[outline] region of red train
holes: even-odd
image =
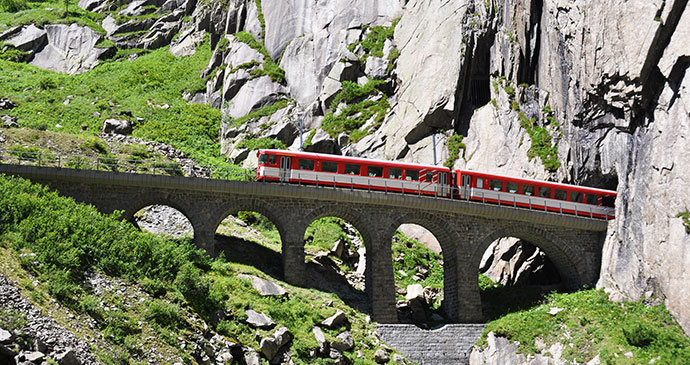
[[[353,188],[445,197],[453,199],[464,199],[539,210],[547,210],[562,213],[613,220],[615,213],[614,204],[616,196],[615,191],[483,173],[464,170],[452,171],[448,168],[440,166],[412,164],[333,155],[277,150],[258,150],[259,161],[257,172],[258,180],[288,182]]]

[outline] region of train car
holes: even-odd
[[[449,197],[453,191],[452,176],[450,168],[428,165],[423,165],[349,157],[344,156],[280,150],[260,150],[256,152],[259,159],[257,170],[257,180],[262,181],[274,181],[329,186],[403,193]]]
[[[460,198],[465,199],[542,210],[606,219],[615,219],[614,201],[618,193],[614,191],[528,179],[510,177],[464,170],[455,171]]]

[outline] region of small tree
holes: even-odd
[[[70,0],[63,0],[64,8],[64,10],[63,17],[67,17],[69,13],[68,11],[69,1]]]

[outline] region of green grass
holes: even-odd
[[[272,138],[265,137],[263,138],[256,138],[246,139],[241,142],[236,146],[239,148],[246,148],[250,150],[267,149],[287,149],[286,145],[280,141]]]
[[[433,252],[421,243],[407,237],[401,231],[396,231],[392,245],[394,273],[396,284],[404,289],[409,285],[414,284],[420,284],[424,287],[429,287],[434,290],[442,292],[443,288],[443,277],[442,256]],[[425,278],[420,281],[413,280],[413,276],[418,272],[418,267],[429,269],[429,273]],[[432,305],[432,309],[437,309],[441,303],[441,297]],[[397,294],[399,300],[405,299],[402,295]]]
[[[272,115],[279,110],[285,108],[289,105],[295,102],[291,99],[285,99],[277,101],[273,104],[251,112],[243,117],[232,119],[228,122],[233,126],[240,126],[244,124],[253,122],[258,120],[263,117],[271,116]]]
[[[315,221],[310,224],[305,233],[305,245],[310,253],[315,253],[318,251],[328,251],[332,250],[336,241],[343,240],[349,244],[351,243],[349,238],[343,229],[345,223],[342,219],[333,217],[325,217]]]
[[[543,302],[525,310],[509,314],[499,319],[489,322],[479,345],[485,346],[486,334],[492,330],[496,335],[520,342],[519,352],[532,354],[538,352],[534,339],[538,338],[548,344],[560,342],[565,345],[563,356],[570,361],[575,360],[579,363],[586,363],[599,353],[602,363],[630,363],[645,364],[654,358],[657,363],[683,363],[690,358],[690,340],[663,305],[647,305],[641,302],[617,303],[609,301],[606,293],[602,290],[586,290],[568,294],[549,294]],[[556,315],[546,313],[553,307],[565,308]],[[622,355],[630,350],[634,356],[629,360]]]
[[[170,144],[181,150],[201,164],[216,165],[225,163],[218,146],[221,112],[206,105],[189,103],[182,98],[182,93],[205,89],[205,82],[198,76],[207,65],[211,52],[206,41],[191,57],[177,58],[171,55],[166,47],[144,54],[135,60],[123,62],[115,61],[107,62],[86,73],[71,76],[43,70],[29,65],[0,61],[0,83],[5,95],[20,106],[8,112],[17,117],[21,126],[29,128],[88,135],[98,133],[105,117],[124,118],[118,113],[129,110],[134,117],[144,118],[134,127],[133,136]],[[70,94],[73,98],[67,106],[62,103]],[[100,118],[93,115],[100,112]],[[160,107],[167,104],[168,108]]]
[[[138,231],[135,227],[118,219],[117,214],[102,215],[92,206],[85,206],[25,180],[0,176],[0,262],[0,272],[18,280],[24,290],[31,292],[32,302],[42,308],[53,308],[52,301],[45,299],[53,297],[68,308],[69,312],[90,316],[96,323],[95,329],[87,329],[99,348],[108,348],[108,351],[96,351],[101,361],[108,363],[125,361],[130,362],[155,348],[181,357],[184,362],[191,362],[193,347],[179,348],[179,337],[190,340],[204,328],[197,318],[201,317],[213,329],[244,347],[259,348],[259,340],[273,332],[253,329],[244,323],[246,308],[266,313],[280,326],[286,326],[295,337],[290,349],[296,364],[309,364],[320,361],[309,356],[309,350],[318,347],[311,331],[314,326],[340,309],[348,315],[349,324],[340,328],[324,331],[328,341],[347,328],[355,338],[355,349],[344,353],[350,362],[358,363],[357,352],[361,351],[367,362],[371,362],[378,342],[371,334],[373,329],[362,314],[345,305],[336,295],[296,287],[280,282],[289,292],[289,296],[279,298],[262,296],[252,288],[248,281],[236,277],[238,273],[267,276],[254,268],[226,261],[223,257],[211,259],[187,240],[173,240]],[[126,284],[137,283],[154,298],[132,301],[131,297],[142,298],[133,285],[117,285],[97,296],[83,280],[86,270]],[[0,326],[14,328],[22,326],[22,317],[6,311],[0,311]],[[74,319],[67,319],[64,307],[49,311],[55,315],[64,314],[57,321],[72,323]],[[213,322],[211,314],[222,308],[228,316],[222,320]],[[259,220],[256,225],[266,225]]]
[[[687,233],[690,233],[690,212],[686,211],[684,212],[679,213],[675,216],[678,218],[682,218],[685,229]]]
[[[364,31],[369,31],[363,40],[349,45],[348,46],[349,51],[354,51],[357,46],[361,45],[365,53],[362,58],[363,63],[370,55],[377,57],[384,57],[383,49],[386,39],[393,39],[395,28],[399,21],[399,19],[395,19],[390,27],[379,26],[369,27],[364,27]]]
[[[77,6],[77,1],[70,1],[67,14],[65,14],[63,1],[26,2],[19,0],[3,0],[0,3],[0,33],[14,26],[21,25],[34,24],[40,28],[47,24],[70,24],[75,23],[81,26],[86,26],[101,34],[106,34],[105,30],[100,26],[100,22],[105,18],[106,14],[97,13],[85,11]],[[9,9],[16,9],[14,12]]]
[[[378,101],[368,100],[361,100],[371,95],[374,95],[381,92],[377,89],[383,82],[379,80],[369,80],[365,85],[361,86],[354,82],[346,81],[342,82],[342,89],[335,97],[330,106],[331,110],[335,110],[339,104],[344,103],[349,104],[337,115],[330,111],[324,118],[321,128],[328,133],[331,137],[336,138],[340,133],[345,132],[349,134],[351,143],[355,143],[365,136],[375,131],[380,127],[387,112],[391,108],[387,97],[383,94]],[[373,117],[374,119],[372,125],[365,130],[357,130]]]
[[[285,82],[285,71],[276,64],[269,54],[264,44],[258,41],[249,33],[245,31],[241,31],[233,35],[239,41],[245,43],[262,54],[264,57],[264,62],[261,68],[254,69],[250,72],[250,76],[253,78],[261,77],[266,75],[270,77],[273,82],[284,84]]]

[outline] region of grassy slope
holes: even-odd
[[[608,300],[608,295],[601,290],[585,290],[568,294],[552,294],[542,303],[536,305],[529,309],[509,314],[489,323],[480,345],[484,345],[487,331],[492,331],[496,334],[521,343],[520,350],[525,353],[533,353],[538,352],[534,339],[540,339],[548,345],[559,342],[565,345],[564,357],[581,363],[589,361],[599,353],[602,363],[646,364],[653,359],[658,363],[687,363],[690,358],[690,340],[662,304],[654,305],[647,305],[641,302],[615,303]],[[565,309],[554,316],[547,313],[554,307]],[[623,355],[628,352],[632,352],[632,358],[628,358]]]
[[[171,56],[166,47],[141,56],[133,61],[113,61],[97,66],[94,70],[78,75],[67,75],[39,69],[29,65],[0,60],[0,88],[3,92],[2,96],[9,98],[19,105],[15,108],[8,113],[17,117],[20,125],[24,127],[79,134],[94,134],[99,132],[104,119],[109,117],[131,119],[137,123],[132,134],[136,137],[168,143],[180,149],[202,164],[222,164],[224,160],[219,153],[218,138],[221,115],[219,111],[206,105],[189,103],[181,97],[182,93],[204,89],[204,82],[199,76],[212,54],[206,42],[193,56],[182,58]],[[133,117],[121,116],[121,112],[131,112]],[[142,122],[136,122],[136,117],[143,118]],[[68,105],[63,102],[70,98]]]
[[[193,246],[189,240],[175,241],[137,231],[131,224],[118,221],[116,216],[103,216],[90,206],[84,206],[24,180],[0,176],[0,251],[10,259],[0,265],[1,272],[17,280],[35,304],[42,307],[50,296],[55,297],[72,312],[93,318],[97,323],[97,330],[105,336],[105,345],[114,349],[112,354],[100,354],[105,362],[115,362],[157,347],[188,360],[192,358],[191,347],[179,350],[177,337],[190,336],[203,325],[196,318],[203,318],[220,333],[245,346],[258,348],[256,331],[244,324],[244,310],[250,308],[267,314],[279,325],[285,325],[295,336],[291,349],[296,363],[313,363],[308,351],[318,346],[310,330],[313,326],[340,309],[346,312],[351,320],[348,328],[356,339],[355,349],[345,354],[354,362],[366,362],[373,358],[376,340],[370,335],[371,329],[363,315],[348,307],[335,295],[283,284],[291,294],[286,298],[264,298],[257,294],[246,281],[236,278],[237,272],[266,276],[254,268],[227,262],[222,258],[211,260]],[[83,280],[85,272],[91,270],[133,284],[137,284],[152,296],[138,305],[124,305],[125,298],[120,295],[100,296],[101,304]],[[228,319],[215,323],[211,319],[212,313],[223,308],[228,314]],[[324,331],[330,340],[345,328]],[[363,351],[364,359],[355,358],[357,350]],[[156,340],[145,340],[154,333]],[[270,332],[258,331],[263,337]]]

